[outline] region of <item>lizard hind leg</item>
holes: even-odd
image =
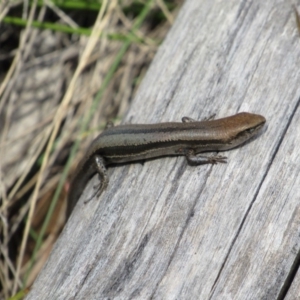
[[[103,191],[107,188],[109,179],[108,181],[107,171],[105,166],[105,162],[104,158],[99,155],[95,155],[94,160],[94,166],[99,176],[100,181],[98,185],[95,187],[93,188],[97,188],[96,192],[88,199],[84,202],[87,203],[93,198],[97,195],[99,197]]]

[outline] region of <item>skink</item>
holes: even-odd
[[[165,156],[173,156],[184,155],[189,163],[193,165],[207,164],[208,163],[213,164],[221,162],[226,162],[226,157],[218,155],[210,156],[198,155],[202,152],[227,150],[235,147],[243,143],[258,133],[265,123],[267,119],[260,115],[248,113],[241,113],[221,119],[204,121],[197,121],[187,117],[182,118],[182,123],[170,123],[125,125],[110,127],[105,130],[93,141],[86,154],[78,166],[70,186],[67,209],[67,218],[69,217],[85,187],[87,183],[94,174],[98,173],[101,180],[99,190],[99,194],[108,186],[108,179],[106,169],[107,165],[136,161]]]

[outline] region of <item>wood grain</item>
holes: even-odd
[[[232,1],[188,0],[184,5],[174,25],[157,54],[124,121],[132,123],[152,123],[166,121],[178,121],[185,115],[200,120],[214,113],[221,117],[244,111],[262,114],[267,118],[268,126],[264,133],[244,146],[227,152],[228,163],[224,165],[191,167],[183,157],[158,159],[139,164],[131,164],[109,170],[110,180],[108,190],[98,198],[84,205],[83,200],[91,196],[98,179],[94,178],[87,187],[64,230],[48,262],[25,299],[282,299],[287,293],[292,300],[296,294],[293,282],[299,263],[300,235],[300,171],[299,150],[300,42],[292,6],[286,1]]]

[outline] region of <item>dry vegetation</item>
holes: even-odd
[[[158,47],[168,31],[182,1],[165,1],[161,0],[145,1],[103,1],[100,10],[86,10],[64,9],[56,6],[50,0],[40,7],[36,0],[30,5],[24,1],[1,1],[0,8],[0,182],[1,201],[0,289],[0,299],[6,299],[20,290],[30,286],[45,262],[53,245],[65,223],[65,210],[68,179],[83,151],[108,120],[121,119],[130,104],[136,90]],[[26,19],[25,28],[11,23],[11,16]],[[91,35],[85,35],[82,27],[91,29]],[[33,21],[44,22],[41,30]],[[66,27],[71,28],[74,32],[63,32]],[[81,34],[75,32],[82,29]],[[53,30],[54,25],[59,27]]]

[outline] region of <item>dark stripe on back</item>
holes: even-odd
[[[207,125],[199,126],[200,124],[198,122],[184,123],[165,123],[145,125],[140,124],[134,125],[123,125],[114,127],[104,130],[101,134],[101,136],[113,135],[122,134],[145,134],[166,133],[170,133],[181,131],[199,130],[203,129],[207,130],[215,128],[211,126],[212,121],[210,121],[210,129]]]
[[[164,142],[155,142],[148,144],[137,145],[117,146],[103,147],[96,152],[104,156],[125,155],[128,153],[132,154],[132,155],[153,150],[157,150],[172,147],[178,145],[183,145],[183,148],[187,147],[188,148],[197,148],[201,146],[205,149],[209,149],[213,147],[213,148],[217,150],[218,146],[222,146],[225,144],[219,140],[210,140],[205,141],[190,141],[184,140],[180,141],[180,140]]]

